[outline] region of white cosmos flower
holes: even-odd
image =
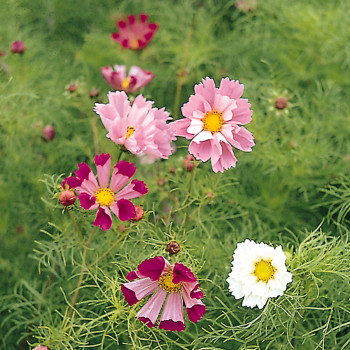
[[[260,309],[266,304],[268,298],[282,295],[286,288],[287,284],[292,281],[292,274],[287,271],[285,263],[286,257],[281,246],[274,248],[262,242],[258,244],[247,239],[243,242],[237,244],[237,247],[233,255],[232,270],[227,279],[229,286],[229,290],[236,299],[244,297],[242,305],[252,308],[256,306]]]

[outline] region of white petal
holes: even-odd
[[[192,141],[198,143],[208,140],[213,139],[213,136],[211,132],[209,131],[203,131],[194,137]]]

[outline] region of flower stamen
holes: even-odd
[[[135,127],[129,126],[128,125],[126,135],[126,139],[127,139],[132,136],[135,131]]]
[[[255,263],[255,269],[253,273],[257,278],[257,282],[262,281],[266,283],[268,283],[269,280],[274,278],[274,275],[276,271],[276,268],[271,264],[271,260],[265,260],[261,259],[261,260]]]
[[[126,90],[129,86],[130,82],[130,78],[124,78],[122,82],[122,86],[123,90]]]
[[[203,130],[212,132],[213,133],[220,132],[224,123],[223,117],[223,113],[216,111],[210,111],[205,114],[203,120],[202,119],[203,125]]]
[[[101,206],[109,206],[114,202],[114,198],[115,194],[108,188],[100,188],[100,189],[96,191],[94,195],[95,195],[96,200],[100,205]]]
[[[175,292],[179,292],[182,288],[183,284],[182,282],[177,283],[179,284],[174,284],[173,281],[173,272],[171,269],[169,272],[163,275],[159,278],[159,286],[164,290],[169,293]]]

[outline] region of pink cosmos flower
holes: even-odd
[[[189,151],[195,158],[205,162],[211,158],[212,167],[214,172],[221,172],[232,167],[235,167],[237,160],[232,150],[232,146],[248,153],[254,145],[253,136],[248,130],[241,126],[250,122],[252,113],[247,99],[241,98],[245,86],[236,81],[226,78],[221,80],[220,87],[216,89],[214,80],[208,77],[194,87],[195,95],[190,96],[189,102],[182,106],[182,112],[185,118],[172,122],[169,127],[174,131],[176,136],[181,136],[192,140],[189,146]]]
[[[125,277],[132,282],[124,283],[121,287],[122,292],[129,305],[133,305],[142,299],[153,293],[152,297],[148,301],[140,310],[136,316],[140,321],[146,324],[149,328],[154,327],[165,300],[165,305],[160,319],[159,328],[171,331],[181,331],[185,329],[183,313],[183,304],[184,302],[189,320],[195,323],[201,318],[206,311],[205,305],[200,299],[204,297],[203,292],[199,289],[199,284],[196,278],[190,269],[184,265],[176,262],[173,267],[163,256],[157,256],[141,263],[136,271],[132,271]]]
[[[100,115],[102,122],[108,131],[107,137],[116,143],[122,145],[133,154],[146,154],[156,158],[159,157],[167,159],[172,152],[170,142],[175,138],[166,121],[171,119],[163,107],[162,109],[152,108],[153,101],[147,101],[142,95],[138,95],[131,106],[129,99],[124,91],[109,92],[108,96],[109,100],[109,104],[95,104],[95,112]]]
[[[40,345],[36,347],[32,350],[49,350],[48,347]]]
[[[123,48],[128,48],[134,50],[141,50],[146,47],[153,37],[156,32],[158,28],[158,24],[154,23],[148,23],[148,15],[144,14],[140,14],[139,17],[140,22],[136,21],[136,15],[131,15],[127,17],[127,20],[118,21],[117,26],[119,30],[119,33],[112,33],[112,39],[119,43]]]
[[[126,66],[122,65],[114,65],[114,72],[112,67],[102,67],[101,70],[102,75],[112,88],[116,90],[122,90],[127,93],[134,92],[145,86],[149,84],[152,79],[154,78],[153,74],[149,71],[144,70],[137,66],[131,66],[128,77],[126,75]]]
[[[98,210],[95,220],[93,224],[100,227],[104,231],[109,229],[112,224],[111,210],[123,222],[135,217],[135,205],[129,200],[146,194],[148,190],[144,182],[136,179],[127,184],[136,171],[134,164],[124,161],[120,161],[114,166],[110,182],[109,183],[111,159],[109,154],[95,155],[95,161],[98,177],[98,181],[89,166],[85,163],[78,164],[79,168],[75,173],[76,176],[66,177],[62,185],[64,189],[66,183],[71,188],[75,188],[75,191],[79,194],[79,198],[81,207],[87,210]]]
[[[19,40],[15,41],[11,44],[11,52],[14,53],[23,54],[25,52],[26,48],[26,46],[24,42]]]

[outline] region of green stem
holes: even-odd
[[[187,194],[187,198],[186,203],[187,207],[186,208],[186,212],[183,227],[186,228],[189,221],[189,213],[190,205],[187,205],[189,200],[190,200],[191,196],[194,179],[195,175],[195,171],[197,167],[196,163],[195,165],[191,172],[190,181]]]
[[[117,247],[119,243],[123,240],[128,232],[129,231],[125,231],[121,237],[103,254],[101,256],[88,266],[88,269],[92,268],[95,265],[100,261],[106,257],[113,249]]]
[[[79,279],[76,287],[75,292],[71,299],[70,304],[70,308],[68,314],[69,318],[72,314],[73,310],[78,298],[81,287],[82,284],[84,279],[84,275],[87,270],[86,266],[86,260],[88,248],[91,243],[92,240],[96,231],[97,227],[94,227],[89,237],[87,242],[84,245],[84,249],[82,263]]]
[[[93,135],[93,139],[94,143],[95,154],[99,154],[99,150],[98,135],[96,120],[95,116],[92,116],[91,119],[91,123]]]
[[[79,236],[79,237],[83,243],[83,238],[84,240],[81,230],[79,228],[79,227],[73,215],[71,210],[68,210],[69,214],[75,229]]]
[[[182,87],[185,81],[184,72],[187,61],[190,42],[193,34],[195,22],[195,14],[193,14],[191,26],[189,31],[187,37],[184,47],[181,65],[177,77],[177,84],[174,103],[173,111],[174,119],[177,119],[178,115],[178,111],[180,104],[180,99]]]

